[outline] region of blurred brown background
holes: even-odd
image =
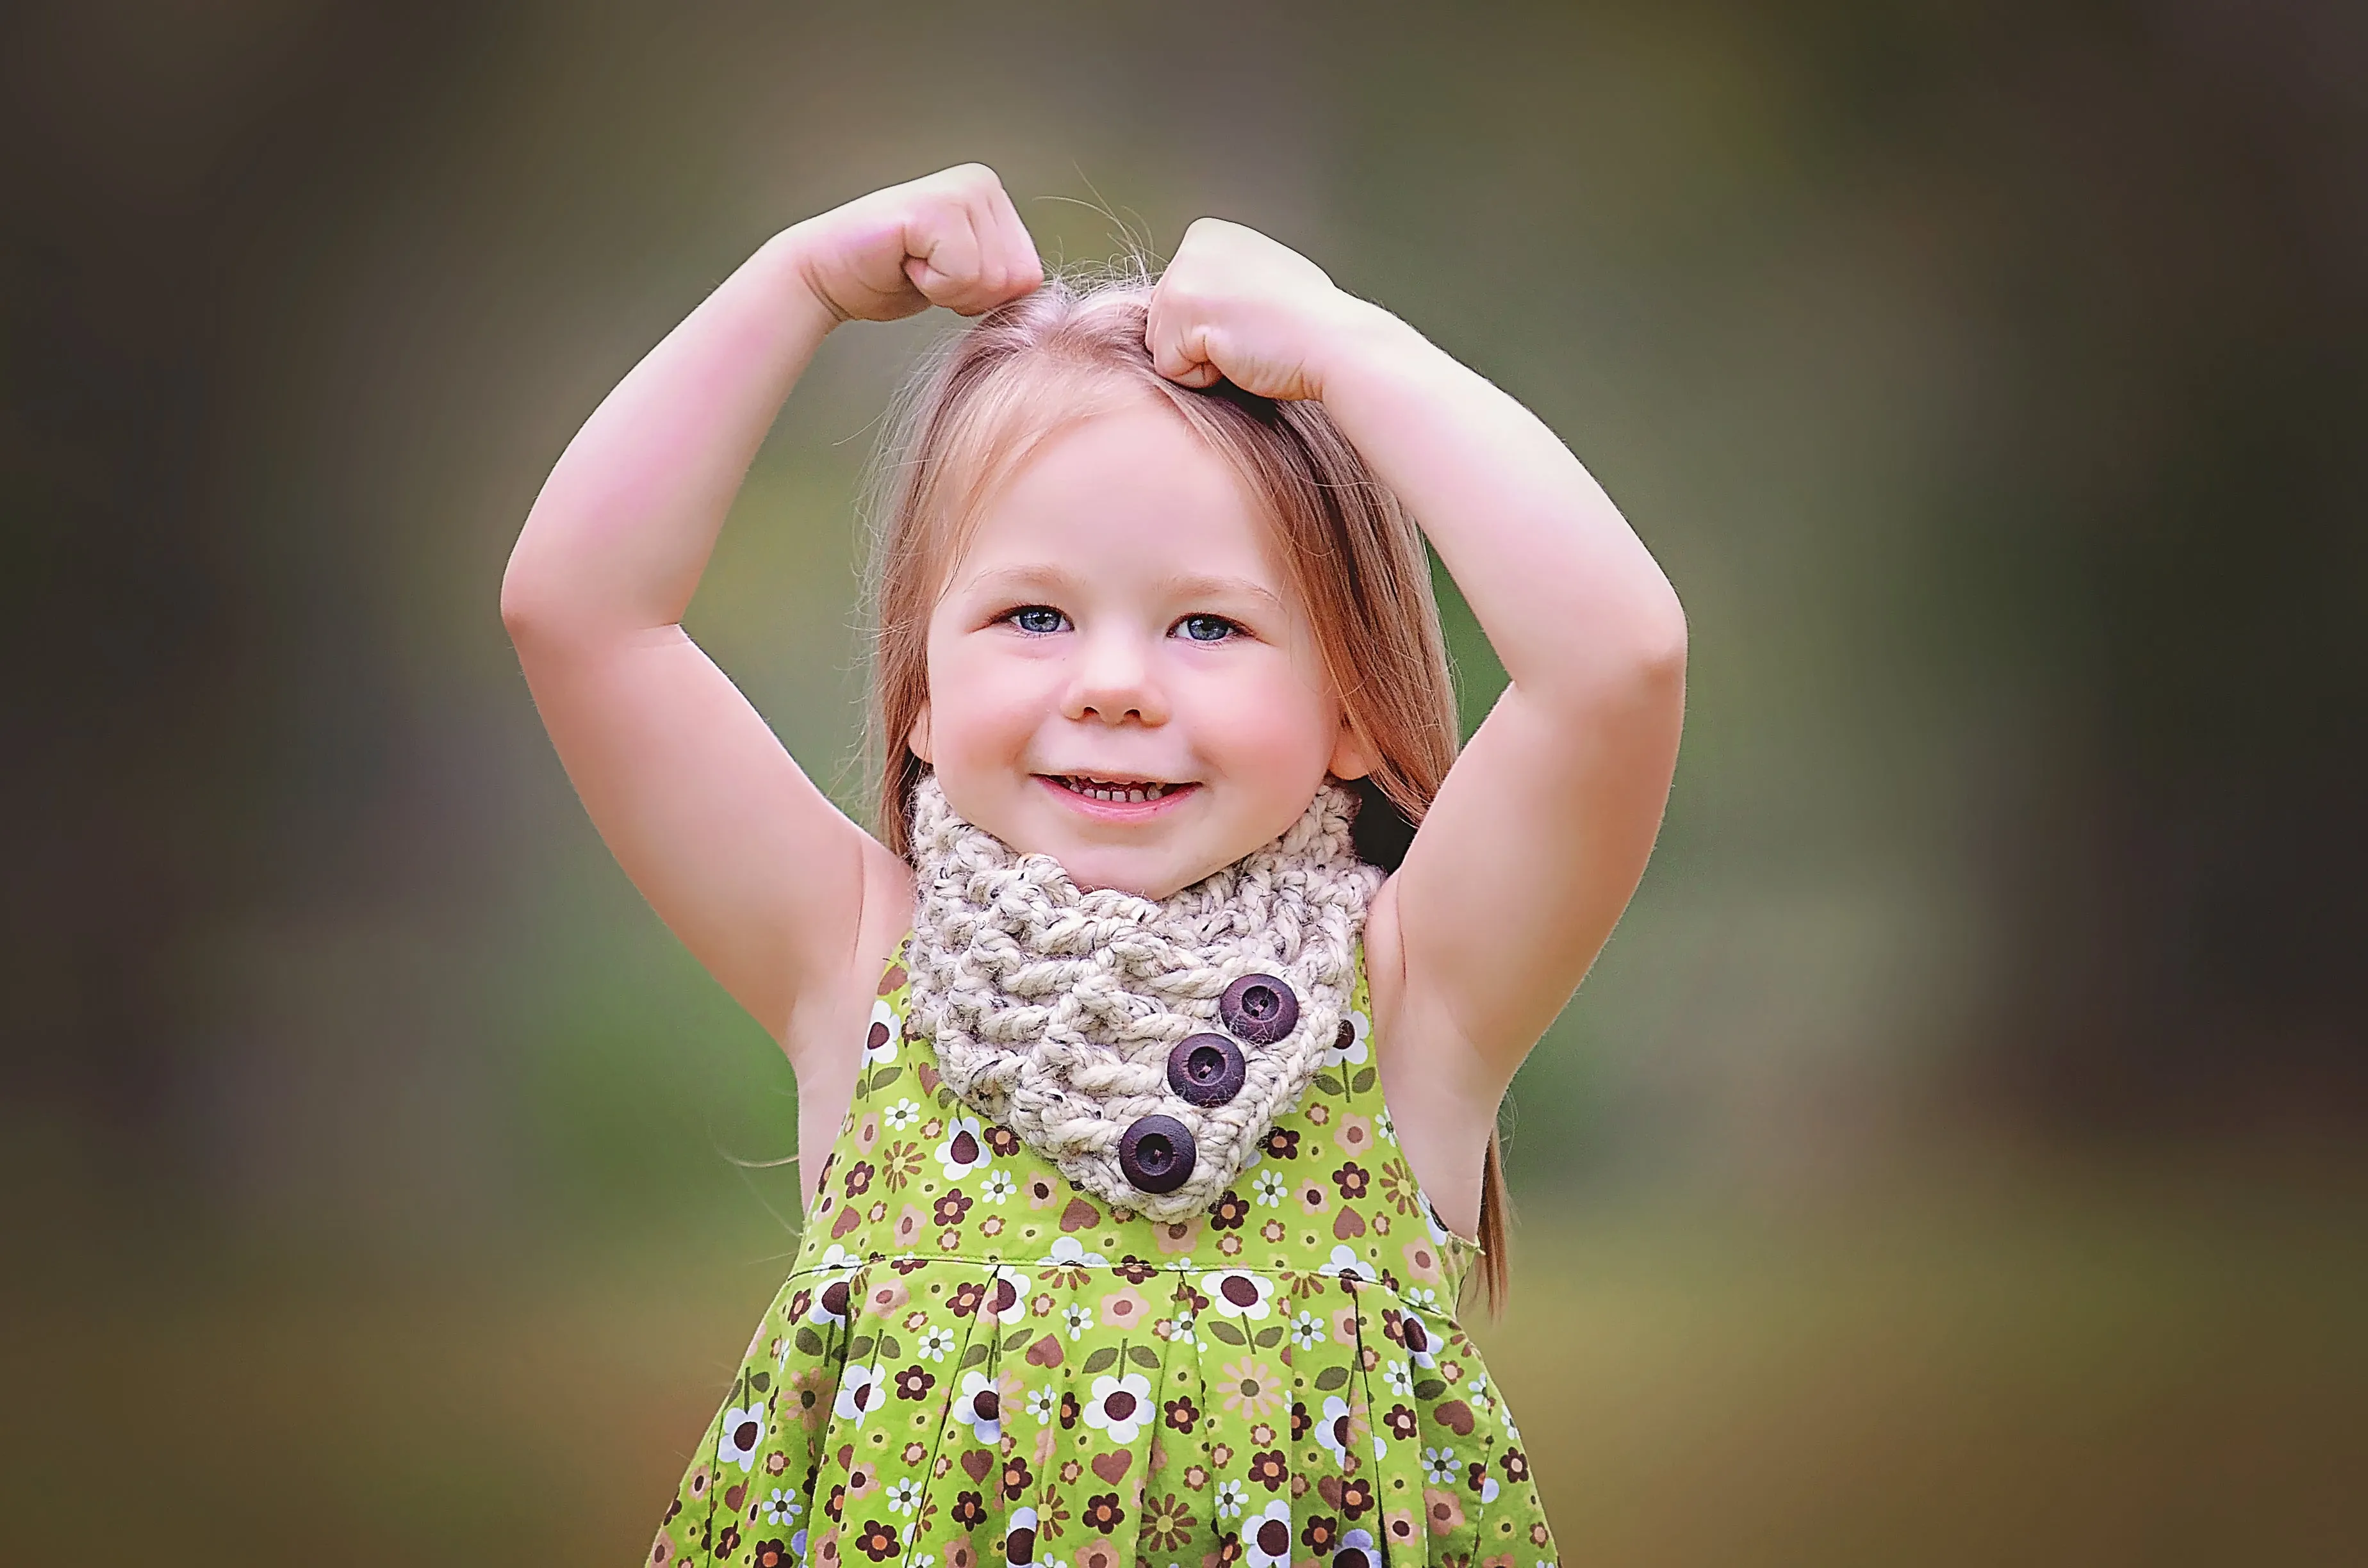
[[[1204,211],[1270,231],[1537,408],[1603,478],[1679,585],[1693,623],[1691,723],[1662,847],[1624,926],[1508,1101],[1516,1304],[1481,1334],[1527,1434],[1567,1563],[2334,1563],[2368,1552],[2368,846],[2362,603],[2368,585],[2368,11],[2333,0],[2085,5],[645,6],[98,3],[0,19],[0,580],[6,582],[0,1144],[0,1473],[10,1561],[632,1562],[795,1241],[794,1168],[794,1107],[787,1064],[686,957],[606,858],[549,752],[496,619],[501,563],[541,479],[577,425],[636,358],[775,228],[875,187],[972,158],[998,168],[1048,256],[1110,255],[1114,210],[1165,251]],[[755,472],[691,622],[817,777],[854,784],[853,486],[887,392],[944,315],[833,339]],[[1502,677],[1460,610],[1457,657],[1474,716]]]

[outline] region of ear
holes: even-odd
[[[1327,768],[1331,777],[1344,781],[1369,776],[1372,770],[1374,760],[1370,748],[1345,710],[1341,717],[1339,733]]]
[[[918,710],[906,737],[907,748],[924,763],[934,767],[934,760],[930,754],[931,750],[930,707],[926,698]]]

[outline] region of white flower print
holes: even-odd
[[[883,1108],[881,1112],[882,1121],[889,1128],[901,1131],[913,1125],[920,1119],[921,1110],[917,1103],[908,1097],[901,1097],[894,1102]]]
[[[998,1168],[989,1172],[981,1183],[977,1196],[980,1201],[999,1205],[1008,1201],[1017,1191],[1017,1182],[1009,1173]]]
[[[1449,1239],[1450,1233],[1446,1227],[1440,1220],[1427,1194],[1422,1194],[1417,1206],[1434,1244],[1444,1247]]]
[[[1255,1201],[1261,1206],[1279,1206],[1290,1185],[1281,1172],[1271,1170],[1260,1173],[1254,1186]]]
[[[934,1361],[942,1361],[959,1344],[951,1329],[940,1325],[932,1325],[922,1332],[916,1340],[915,1353]]]
[[[745,1474],[753,1465],[757,1449],[766,1433],[765,1411],[759,1403],[746,1409],[728,1408],[721,1419],[718,1463],[737,1463]]]
[[[956,1181],[990,1162],[991,1155],[981,1136],[981,1124],[976,1117],[962,1117],[949,1123],[946,1139],[938,1144],[934,1152],[949,1180]]]
[[[899,1514],[911,1516],[918,1508],[922,1496],[922,1488],[916,1480],[908,1477],[900,1479],[885,1490],[883,1500],[886,1505]]]
[[[876,1000],[869,1026],[863,1059],[865,1068],[895,1062],[902,1034],[902,1021],[885,1000]]]
[[[1401,1397],[1411,1396],[1412,1381],[1406,1363],[1393,1359],[1383,1363],[1383,1371],[1385,1385],[1391,1393]]]
[[[1187,1312],[1175,1319],[1169,1334],[1170,1344],[1190,1348],[1203,1348],[1203,1344],[1195,1334],[1195,1314]]]
[[[1437,1292],[1429,1287],[1406,1287],[1400,1293],[1403,1301],[1409,1306],[1424,1311],[1436,1311],[1438,1301]]]
[[[1219,1483],[1214,1502],[1215,1510],[1220,1517],[1227,1518],[1240,1517],[1246,1505],[1243,1483],[1238,1480],[1225,1480]]]
[[[763,1506],[765,1522],[777,1526],[792,1522],[803,1511],[803,1502],[799,1496],[782,1488],[775,1488]]]
[[[1141,1425],[1154,1415],[1148,1381],[1142,1374],[1130,1372],[1117,1379],[1106,1375],[1096,1378],[1082,1415],[1087,1426],[1108,1432],[1112,1442],[1121,1447],[1133,1444]]]
[[[1081,1339],[1094,1325],[1093,1309],[1087,1304],[1073,1302],[1063,1308],[1062,1319],[1073,1341]]]
[[[1010,1265],[998,1265],[991,1271],[986,1287],[986,1301],[981,1312],[990,1312],[1000,1324],[1008,1324],[1019,1322],[1029,1315],[1030,1281],[1023,1271]],[[1008,1301],[998,1309],[994,1303],[1005,1293],[1000,1288],[1006,1285],[1009,1287]]]
[[[1273,1281],[1246,1270],[1229,1269],[1205,1274],[1201,1280],[1201,1290],[1212,1298],[1217,1310],[1224,1315],[1258,1321],[1268,1317],[1271,1310],[1269,1304],[1275,1287]]]
[[[1350,1408],[1346,1401],[1337,1396],[1326,1398],[1321,1416],[1315,1425],[1315,1434],[1321,1444],[1329,1452],[1336,1466],[1345,1469],[1347,1464],[1347,1449],[1341,1435],[1350,1414]]]
[[[1324,1343],[1327,1336],[1327,1329],[1324,1320],[1303,1309],[1292,1321],[1290,1327],[1291,1339],[1299,1349],[1311,1349]]]
[[[1053,1242],[1046,1256],[1048,1266],[1108,1267],[1108,1259],[1100,1254],[1087,1251],[1076,1236],[1064,1234]]]
[[[1374,1113],[1374,1128],[1377,1138],[1393,1145],[1396,1144],[1394,1121],[1385,1108]]]
[[[1344,1244],[1334,1246],[1329,1261],[1320,1267],[1318,1271],[1326,1276],[1355,1278],[1369,1282],[1375,1281],[1375,1277],[1367,1262],[1358,1257],[1351,1247]]]
[[[1344,1012],[1342,1027],[1323,1051],[1323,1066],[1362,1065],[1368,1059],[1368,1042],[1372,1030],[1370,1017],[1360,1010],[1350,1008]]]
[[[973,1371],[964,1374],[953,1412],[956,1418],[971,1427],[978,1443],[991,1447],[999,1442],[1001,1434],[1000,1413],[1000,1393],[994,1381],[983,1373]]]
[[[1399,1322],[1400,1337],[1410,1361],[1416,1366],[1427,1369],[1436,1368],[1438,1337],[1416,1312],[1402,1310]]]
[[[1060,1401],[1054,1391],[1049,1387],[1031,1388],[1027,1394],[1027,1410],[1042,1425],[1049,1425],[1058,1413]]]
[[[1290,1568],[1292,1537],[1290,1502],[1277,1497],[1258,1513],[1246,1519],[1240,1532],[1248,1568]]]
[[[840,1418],[853,1420],[860,1427],[869,1414],[884,1403],[887,1391],[882,1385],[882,1369],[876,1365],[849,1365],[843,1372],[834,1406],[834,1414]]]
[[[1452,1448],[1429,1448],[1424,1449],[1422,1459],[1425,1479],[1429,1484],[1441,1485],[1453,1483],[1457,1477],[1457,1464],[1455,1453]]]
[[[1379,1562],[1383,1555],[1369,1531],[1359,1528],[1343,1532],[1334,1558],[1336,1563],[1343,1562],[1347,1553],[1353,1552],[1360,1554],[1362,1562],[1369,1563]]]
[[[1025,1530],[1032,1539],[1038,1521],[1037,1511],[1030,1507],[1022,1507],[1014,1511],[1009,1517],[1005,1542],[1005,1552],[1008,1561],[1012,1555],[1016,1544],[1014,1538]]]

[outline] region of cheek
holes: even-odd
[[[1280,787],[1298,788],[1309,774],[1320,772],[1332,755],[1336,708],[1322,693],[1309,688],[1291,669],[1277,667],[1255,678],[1205,692],[1197,706],[1195,731],[1201,744],[1238,777],[1272,777]]]
[[[929,673],[933,744],[940,769],[957,768],[966,764],[1005,762],[1023,748],[1039,727],[1046,701],[1040,673],[1023,662],[979,660],[956,656],[931,662]]]

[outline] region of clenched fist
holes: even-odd
[[[1182,385],[1203,389],[1222,378],[1252,393],[1280,400],[1320,399],[1329,356],[1349,335],[1382,316],[1378,308],[1344,292],[1312,261],[1255,230],[1205,217],[1192,223],[1152,294],[1145,338],[1157,372]]]
[[[894,321],[939,304],[965,315],[977,315],[1035,290],[1043,278],[1036,247],[994,171],[973,163],[879,190],[795,225],[801,273],[819,301],[838,320]]]

